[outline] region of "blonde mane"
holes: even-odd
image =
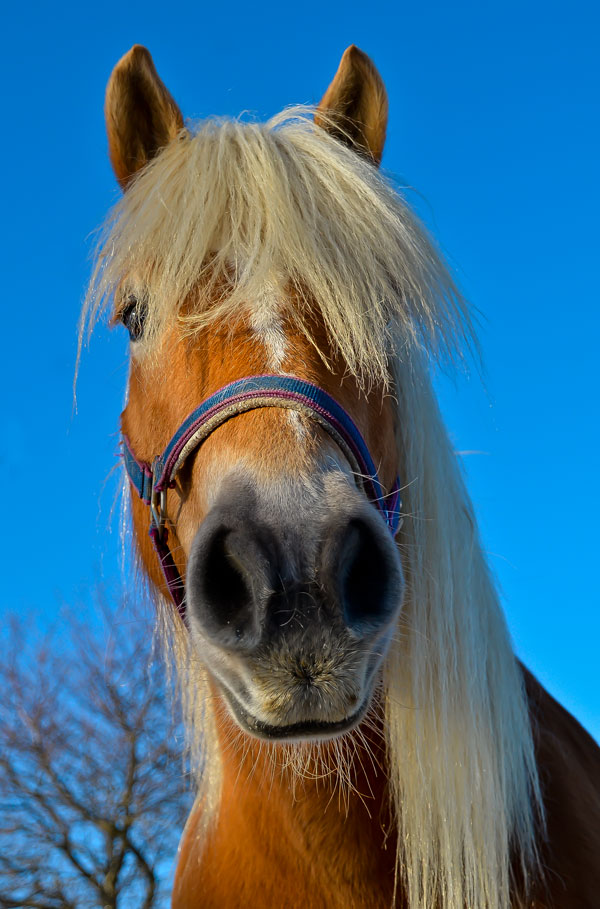
[[[314,317],[320,318],[339,354],[365,385],[382,380],[391,385],[398,402],[398,450],[406,519],[398,541],[407,579],[407,593],[396,636],[385,664],[384,687],[389,773],[399,832],[399,872],[411,909],[495,909],[508,906],[512,855],[525,873],[536,863],[535,829],[541,818],[539,786],[522,679],[479,539],[475,516],[441,419],[429,377],[429,359],[460,350],[471,334],[468,312],[437,250],[405,203],[373,166],[314,125],[308,111],[294,108],[263,124],[210,120],[172,142],[138,175],[106,223],[81,323],[90,330],[99,314],[132,283],[143,285],[148,298],[147,343],[150,349],[169,320],[178,319],[189,332],[240,313],[275,283],[294,293],[293,319],[309,336]],[[185,634],[177,626],[171,636],[197,745],[202,748],[202,790],[210,805],[219,806],[219,772],[211,703],[202,669],[189,651]]]
[[[106,222],[84,310],[84,319],[90,329],[103,308],[111,302],[116,292],[126,293],[130,282],[143,286],[150,304],[145,330],[150,347],[166,323],[176,315],[191,332],[208,323],[229,319],[275,284],[288,286],[297,300],[293,315],[302,329],[310,334],[310,314],[315,312],[325,324],[331,339],[352,372],[364,379],[388,380],[391,345],[425,346],[436,354],[453,353],[470,333],[469,315],[435,248],[410,210],[372,166],[326,133],[303,108],[293,108],[262,124],[209,119],[191,133],[186,130],[139,174]]]

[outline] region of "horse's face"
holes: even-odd
[[[240,414],[219,427],[186,462],[166,500],[171,548],[185,582],[188,624],[193,644],[235,720],[244,730],[268,740],[326,737],[349,729],[365,715],[401,605],[402,573],[397,547],[381,515],[356,484],[351,467],[336,443],[311,419],[293,411],[265,408]],[[138,458],[149,461],[161,451],[185,418],[204,399],[224,385],[242,377],[270,373],[289,373],[320,386],[347,410],[364,436],[386,491],[391,490],[397,471],[393,405],[382,387],[372,388],[366,397],[340,364],[328,371],[312,345],[287,317],[294,301],[284,288],[267,300],[249,301],[237,324],[205,329],[185,337],[176,323],[166,330],[153,357],[145,356],[143,338],[133,343],[128,401],[121,424]],[[129,140],[126,128],[116,129],[113,123],[137,102],[130,94],[147,80],[147,96],[157,119],[167,117],[159,135],[171,138],[180,118],[144,51],[133,50],[118,66],[109,86],[107,109],[111,158],[124,187],[133,173],[122,162],[135,160],[138,166],[154,152],[147,137],[137,137],[136,153],[124,146]],[[133,516],[140,554],[152,580],[164,590],[156,556],[148,542],[148,506],[133,497]],[[350,55],[335,80],[350,80],[361,101],[375,75],[362,58]],[[141,315],[129,306],[125,319],[142,335]],[[382,149],[360,135],[365,148],[378,160]],[[345,92],[334,80],[327,95]],[[321,349],[327,350],[326,333],[322,330]]]

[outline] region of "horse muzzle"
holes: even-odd
[[[403,600],[403,576],[397,548],[383,520],[368,502],[345,481],[343,495],[336,495],[318,505],[299,494],[267,496],[246,477],[227,484],[227,492],[220,494],[197,532],[191,547],[186,580],[186,595],[189,627],[204,661],[219,686],[232,715],[243,729],[263,739],[327,738],[347,731],[364,716]]]

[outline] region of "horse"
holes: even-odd
[[[136,44],[117,64],[108,82],[105,109],[110,159],[122,193],[101,234],[82,317],[83,340],[104,312],[130,332],[130,372],[121,430],[136,557],[157,603],[158,626],[175,661],[198,788],[194,806],[182,835],[172,897],[173,909],[224,907],[471,909],[514,907],[590,909],[600,901],[600,751],[591,738],[520,663],[513,650],[478,532],[476,518],[432,391],[431,364],[461,360],[476,344],[470,311],[433,240],[380,169],[389,107],[384,83],[368,55],[350,46],[319,106],[290,108],[266,122],[213,118],[188,126],[146,49]]]

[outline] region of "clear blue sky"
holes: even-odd
[[[13,4],[3,17],[2,70],[4,130],[2,144],[3,355],[2,504],[4,530],[2,608],[54,615],[60,601],[84,595],[99,581],[118,582],[118,535],[110,514],[116,483],[107,477],[117,458],[116,430],[127,370],[124,332],[99,331],[83,359],[76,417],[70,412],[78,311],[89,268],[90,235],[118,193],[107,161],[102,108],[105,83],[116,60],[136,41],[149,46],[162,76],[187,116],[237,114],[246,108],[266,117],[291,102],[317,102],[331,79],[344,48],[354,42],[371,55],[389,86],[390,122],[384,168],[419,191],[411,197],[451,259],[464,290],[484,315],[481,336],[486,366],[485,386],[477,379],[437,380],[443,407],[456,450],[481,452],[464,458],[491,563],[500,582],[517,651],[553,693],[600,739],[598,529],[599,441],[596,363],[600,324],[598,283],[599,137],[598,8],[590,2],[422,2],[269,4],[127,3],[106,0],[101,4]]]

